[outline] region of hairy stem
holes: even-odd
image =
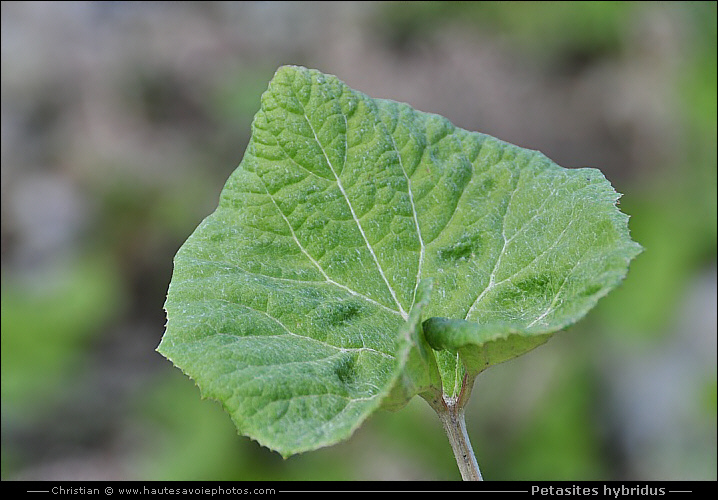
[[[464,413],[464,408],[469,398],[473,385],[475,375],[471,376],[465,374],[462,383],[461,391],[456,397],[446,398],[439,393],[422,395],[439,416],[450,443],[462,477],[463,481],[483,481],[466,429]]]
[[[437,411],[452,448],[458,466],[463,480],[467,481],[469,480],[478,481],[483,479],[477,462],[466,430],[464,414],[464,408],[454,404],[449,403],[444,405],[443,411]]]

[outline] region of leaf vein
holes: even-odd
[[[318,137],[305,111],[304,117],[314,136],[315,140],[319,146],[330,169],[334,175],[337,185],[345,200],[350,210],[352,216],[367,247],[377,267],[379,273],[388,288],[391,295],[398,307],[400,313],[405,320],[408,319],[408,315],[399,301],[393,288],[390,284],[383,270],[373,249],[370,244],[339,177],[338,173],[330,161],[325,149]],[[345,133],[345,155],[348,148],[347,138]],[[346,131],[348,126],[346,116],[342,114],[344,118]]]
[[[292,331],[278,319],[272,316],[268,313],[246,305],[229,301],[225,299],[215,299],[210,300],[228,303],[234,306],[238,306],[265,316],[275,322],[287,332],[286,334],[274,335],[238,335],[230,333],[222,332],[215,330],[218,335],[223,335],[241,339],[246,338],[258,338],[275,337],[287,335],[299,338],[341,351],[362,352],[362,351],[375,353],[394,359],[393,355],[365,346],[361,347],[341,347],[316,339],[312,337],[298,334]]]
[[[485,295],[489,291],[494,287],[495,274],[500,265],[503,256],[506,250],[508,242],[505,233],[505,224],[507,216],[510,210],[511,204],[518,189],[520,177],[520,170],[516,176],[516,184],[511,193],[501,220],[502,231],[501,232],[504,243],[493,268],[490,274],[489,281],[487,285],[473,302],[466,314],[464,319],[468,319],[469,316],[473,311],[475,307]]]
[[[351,294],[362,298],[388,311],[401,314],[404,319],[408,318],[399,304],[400,311],[395,311],[367,296],[355,291],[348,287],[333,280],[325,271],[318,262],[313,258],[299,241],[294,230],[286,216],[285,216],[264,183],[260,178],[265,189],[266,194],[272,202],[276,209],[287,225],[289,229],[292,238],[302,253],[316,266],[327,282],[339,287],[345,290]]]
[[[582,261],[584,256],[588,253],[588,249],[586,249],[568,273],[567,273],[549,305],[543,313],[530,323],[526,327],[530,328],[534,325],[540,321],[549,314],[555,309],[556,302],[564,287],[573,273]]]
[[[414,223],[416,228],[420,246],[420,250],[419,259],[412,303],[416,302],[416,295],[421,277],[422,269],[425,253],[425,245],[422,236],[418,218],[416,206],[413,195],[411,180],[403,164],[402,156],[398,149],[392,133],[388,133],[390,139],[393,147],[397,154],[400,167],[407,182],[407,187]]]

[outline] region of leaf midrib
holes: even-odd
[[[301,103],[303,116],[311,130],[315,140],[323,154],[327,163],[335,178],[338,187],[344,198],[350,210],[351,214],[379,272],[398,308],[398,309],[404,320],[408,320],[408,314],[403,308],[393,288],[389,282],[377,257],[364,231],[341,181],[341,180],[327,154],[325,148],[320,141],[312,124],[306,112],[306,108]],[[345,142],[345,157],[344,161],[346,165],[346,152],[348,148],[347,134],[348,126],[346,116],[342,113],[341,115],[345,124],[345,132],[344,136]]]
[[[260,179],[267,195],[289,228],[292,238],[301,251],[312,263],[318,269],[325,279],[326,282],[341,288],[352,294],[370,302],[377,306],[395,314],[400,314],[406,320],[408,316],[404,316],[403,311],[397,311],[392,309],[365,295],[355,291],[345,285],[338,283],[330,277],[316,260],[310,255],[299,241],[294,230],[289,221],[280,208],[268,190],[262,179]]]

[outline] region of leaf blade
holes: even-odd
[[[261,101],[245,156],[223,189],[217,210],[203,221],[178,252],[166,304],[168,327],[158,350],[195,381],[205,396],[221,401],[240,432],[287,456],[344,440],[378,407],[398,409],[417,393],[430,400],[457,395],[468,373],[473,376],[487,367],[525,352],[579,319],[626,275],[628,263],[641,249],[628,235],[627,217],[615,208],[618,196],[603,175],[595,169],[564,170],[543,155],[479,133],[460,130],[443,117],[414,110],[406,104],[372,98],[351,89],[335,77],[301,67],[286,66],[278,69]]]

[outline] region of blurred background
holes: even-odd
[[[163,306],[175,252],[203,218],[215,209],[222,185],[241,160],[261,94],[280,64],[298,64],[328,72],[368,95],[407,102],[419,110],[442,114],[462,128],[483,132],[527,148],[538,149],[564,167],[599,167],[623,196],[620,208],[630,215],[631,235],[646,248],[631,266],[627,279],[579,324],[528,354],[480,374],[467,413],[468,429],[484,478],[496,480],[716,480],[716,2],[180,2],[1,2],[2,137],[2,479],[401,480],[453,480],[461,478],[438,419],[420,397],[398,413],[377,412],[346,442],[285,460],[237,433],[218,403],[201,399],[195,384],[155,351],[165,328]]]

